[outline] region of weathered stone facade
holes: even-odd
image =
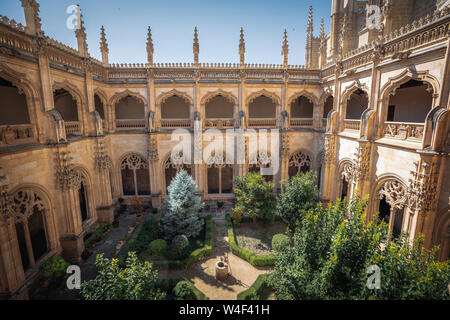
[[[301,170],[313,169],[320,172],[321,195],[324,200],[334,201],[342,195],[343,185],[348,185],[347,196],[355,192],[370,196],[368,219],[380,210],[380,200],[389,203],[392,213],[389,224],[394,230],[396,217],[402,216],[401,229],[410,233],[412,239],[420,233],[424,233],[426,247],[441,244],[440,259],[447,259],[450,250],[449,215],[450,180],[449,163],[449,34],[450,12],[445,8],[386,34],[376,42],[356,47],[347,43],[343,54],[331,57],[329,44],[338,39],[335,10],[332,16],[332,34],[315,38],[309,33],[314,54],[307,58],[312,64],[305,66],[289,66],[287,33],[282,44],[282,65],[245,64],[245,43],[243,29],[237,46],[241,64],[206,64],[198,61],[200,46],[195,32],[193,48],[194,64],[165,64],[153,62],[154,49],[150,27],[147,39],[148,62],[144,64],[109,65],[106,30],[101,29],[102,62],[89,56],[84,26],[77,31],[78,51],[45,36],[41,29],[38,4],[34,1],[22,1],[27,23],[24,27],[5,17],[0,18],[0,77],[9,91],[13,88],[26,99],[27,123],[0,123],[0,295],[20,296],[42,262],[56,253],[77,262],[84,248],[83,237],[95,224],[111,222],[113,205],[119,197],[127,199],[137,195],[152,201],[153,206],[161,206],[171,177],[182,165],[169,157],[177,142],[172,140],[173,129],[185,129],[193,134],[195,126],[201,124],[202,131],[193,137],[192,148],[208,147],[205,129],[216,129],[224,133],[229,129],[280,129],[279,151],[281,169],[272,178],[277,182]],[[198,184],[198,190],[205,201],[232,200],[227,184],[233,178],[265,165],[261,155],[250,154],[251,141],[242,138],[235,144],[234,153],[245,155],[245,164],[210,165],[201,161],[185,166]],[[395,115],[403,115],[402,102],[396,103],[396,111],[389,110],[391,96],[400,99],[406,90],[415,90],[427,98],[430,104],[423,121],[396,120]],[[42,224],[14,219],[24,212],[31,217],[38,213]],[[33,246],[43,234],[46,240],[40,255]],[[332,111],[323,114],[328,97],[333,97]],[[18,205],[25,197],[32,199],[27,208]],[[212,174],[222,182],[212,188]],[[29,225],[41,231],[35,233],[25,230]],[[339,1],[333,1],[333,11],[340,7]],[[249,164],[251,158],[258,159],[258,164]],[[226,155],[211,155],[225,159]],[[319,57],[318,52],[328,53]]]

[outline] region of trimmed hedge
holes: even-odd
[[[209,216],[205,218],[205,241],[203,247],[195,250],[186,258],[182,260],[155,261],[154,263],[171,270],[187,268],[194,263],[211,255],[212,245],[212,218],[213,217]]]
[[[183,277],[179,277],[181,278],[159,278],[158,281],[157,287],[163,291],[163,292],[167,292],[169,295],[169,301],[171,297],[173,290],[177,285],[178,283],[183,282],[189,282],[191,286],[190,290],[191,289],[196,298],[195,300],[208,300],[210,299],[193,284],[190,281]]]
[[[258,277],[251,287],[237,295],[237,300],[265,300],[268,298],[262,295],[267,294],[267,290],[271,290],[271,287],[268,282],[268,278],[269,278],[271,274],[270,273],[266,273],[259,276]]]
[[[235,238],[233,226],[231,217],[228,213],[226,216],[228,231],[228,237],[230,248],[232,253],[245,260],[254,266],[260,267],[265,266],[275,266],[275,254],[262,254],[258,255],[244,248],[239,247],[236,243]]]

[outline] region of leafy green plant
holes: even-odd
[[[120,267],[117,259],[110,260],[103,257],[103,254],[98,255],[95,263],[98,269],[98,275],[95,279],[88,281],[82,283],[81,290],[81,295],[83,299],[88,300],[163,300],[167,295],[158,288],[158,272],[152,269],[152,264],[148,262],[141,263],[134,252],[130,252],[126,260],[126,264],[124,268]]]
[[[156,239],[158,240],[153,240],[149,245],[149,250],[150,254],[158,256],[162,256],[166,254],[167,246],[167,242],[163,239]]]
[[[276,251],[281,251],[283,250],[290,245],[290,241],[289,237],[283,234],[277,234],[273,236],[272,241],[272,249]]]
[[[404,300],[421,299],[450,299],[447,286],[450,282],[450,261],[442,262],[434,261],[435,250],[430,251],[423,248],[420,237],[415,242],[412,247],[407,240],[407,235],[402,235],[399,240],[392,240],[387,225],[376,218],[367,224],[364,212],[368,201],[361,202],[358,197],[354,197],[349,205],[346,201],[339,201],[333,206],[331,205],[326,209],[319,205],[305,213],[302,223],[296,227],[294,238],[294,246],[285,248],[277,253],[273,282],[277,300],[285,300],[375,299]],[[372,290],[367,287],[367,267],[377,265],[381,271],[380,289]]]
[[[236,204],[235,208],[243,212],[247,212],[256,224],[257,217],[260,217],[264,223],[273,223],[274,219],[274,211],[276,207],[277,201],[276,195],[273,193],[274,183],[267,181],[258,173],[250,173],[246,176],[242,177],[237,177],[235,181],[235,187],[233,191],[236,198]]]
[[[217,201],[216,204],[218,208],[218,209],[222,209],[224,206],[224,202],[222,201]]]
[[[66,274],[67,269],[69,265],[62,257],[58,256],[55,256],[45,261],[42,267],[43,273],[46,278],[59,277]]]
[[[174,237],[171,244],[171,249],[175,252],[177,256],[181,256],[183,252],[184,249],[189,245],[189,241],[187,237],[184,235],[178,235]]]
[[[233,220],[233,223],[237,226],[239,226],[243,218],[243,208],[241,207],[234,207],[231,212],[231,216]]]
[[[296,227],[301,221],[305,212],[315,207],[319,196],[319,191],[316,185],[316,175],[312,172],[305,173],[301,173],[281,183],[281,194],[279,199],[277,208],[278,210],[278,214],[287,225],[292,235]]]
[[[173,295],[175,300],[196,300],[196,296],[194,292],[193,287],[194,287],[192,283],[186,280],[184,280],[177,283],[173,290]]]

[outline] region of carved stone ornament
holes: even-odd
[[[403,209],[407,201],[407,191],[403,184],[397,180],[392,179],[385,182],[382,186],[377,193],[377,197],[381,200],[384,197],[392,209],[399,209],[399,210]]]

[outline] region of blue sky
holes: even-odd
[[[192,44],[194,27],[198,26],[200,47],[199,62],[239,63],[238,49],[239,33],[241,25],[244,29],[246,45],[246,63],[259,63],[278,64],[282,62],[281,47],[284,27],[288,30],[289,52],[289,64],[304,64],[306,28],[309,4],[314,6],[314,33],[318,35],[321,17],[325,18],[325,32],[329,32],[331,0],[312,1],[308,0],[267,1],[263,0],[229,0],[225,1],[209,0],[159,0],[38,0],[43,29],[47,35],[76,49],[76,42],[74,31],[66,28],[66,21],[69,16],[66,12],[67,7],[74,4],[80,4],[86,27],[90,56],[101,59],[99,44],[101,24],[105,26],[110,52],[110,63],[143,63],[147,62],[146,51],[147,26],[151,25],[155,50],[155,62],[193,62]],[[24,14],[19,0],[0,0],[0,14],[25,24]]]

